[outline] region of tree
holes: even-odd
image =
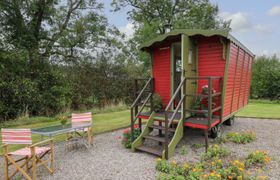
[[[275,55],[270,57],[264,56],[257,57],[253,62],[252,71],[251,91],[250,92],[251,98],[263,98],[273,100],[280,100],[280,90],[279,92],[280,86],[280,62],[279,58]]]
[[[226,22],[222,20],[218,17],[218,6],[210,3],[209,0],[143,0],[113,0],[112,5],[114,11],[118,11],[124,8],[129,8],[128,14],[128,18],[134,25],[135,30],[135,34],[131,43],[137,43],[131,46],[132,48],[157,36],[165,33],[165,25],[171,25],[175,29],[181,28],[200,29],[227,28],[229,27],[230,22]],[[141,53],[138,53],[137,58],[144,56],[144,62],[148,65],[149,58]],[[134,48],[133,51],[137,51]]]

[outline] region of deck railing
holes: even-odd
[[[142,126],[141,128],[142,123],[140,118],[139,117],[139,116],[144,109],[146,106],[147,108],[147,103],[150,102],[150,106],[149,104],[150,110],[150,114],[153,110],[153,87],[154,81],[153,83],[153,78],[148,78],[150,79],[135,79],[135,84],[134,93],[136,98],[130,108],[131,114],[131,140],[133,143],[134,139],[134,135],[133,137],[134,131],[134,127],[135,123],[137,120],[138,118],[138,124],[141,131]],[[139,81],[145,81],[145,80],[147,81],[143,88],[142,88],[140,92],[139,91]],[[143,99],[144,97],[144,101],[142,102],[141,102]],[[146,92],[147,93],[149,94],[146,95]],[[140,105],[140,110],[139,108]]]
[[[207,110],[202,110],[192,109],[186,108],[184,112],[203,113],[207,113],[207,120],[208,128],[205,132],[206,152],[207,151],[208,145],[208,131],[212,128],[211,125],[211,121],[213,117],[213,113],[220,111],[220,117],[218,118],[222,119],[222,102],[223,82],[223,78],[219,76],[211,76],[207,77],[188,77],[187,76],[186,81],[189,80],[196,81],[197,84],[199,80],[207,80],[208,90],[207,94],[202,94],[198,93],[194,94],[186,94],[186,96],[190,96],[207,98],[207,101],[208,105]],[[219,86],[219,91],[213,93],[213,81],[220,81],[218,82]],[[215,107],[213,107],[213,98],[215,97],[220,97],[220,105]]]

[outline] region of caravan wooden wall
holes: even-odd
[[[243,107],[248,104],[250,85],[252,69],[252,65],[253,57],[245,50],[241,48],[237,45],[233,43],[230,43],[230,50],[227,74],[227,78],[225,94],[224,103],[224,109],[223,116],[224,118],[230,116],[231,114],[236,112]]]

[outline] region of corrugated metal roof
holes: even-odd
[[[141,50],[143,50],[152,46],[156,43],[162,42],[163,41],[167,38],[172,36],[176,36],[182,34],[184,34],[188,36],[200,35],[208,37],[216,35],[221,36],[233,42],[249,53],[250,55],[254,56],[254,54],[247,48],[235,38],[230,34],[230,30],[228,29],[213,29],[209,30],[197,29],[175,29],[177,30],[172,30],[171,32],[161,35],[147,42],[142,44],[140,47]]]

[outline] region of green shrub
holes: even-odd
[[[251,131],[247,131],[249,132],[244,132],[240,133],[236,132],[229,132],[226,136],[226,138],[229,140],[227,141],[232,141],[232,142],[240,144],[244,144],[249,143],[255,140],[256,138],[256,133]]]
[[[196,144],[196,143],[192,145],[192,148],[197,149],[199,149],[204,146],[201,144]]]
[[[160,112],[161,111],[163,107],[162,103],[162,99],[160,95],[161,94],[154,94],[153,97],[153,107],[155,112]]]
[[[226,156],[229,155],[229,151],[225,148],[218,145],[212,145],[211,147],[210,145],[207,151],[208,152],[203,153],[202,156],[202,160],[218,159]]]
[[[246,159],[246,164],[247,166],[256,165],[263,166],[269,163],[270,162],[270,158],[266,151],[260,151],[258,150],[254,152],[249,154],[247,158]]]

